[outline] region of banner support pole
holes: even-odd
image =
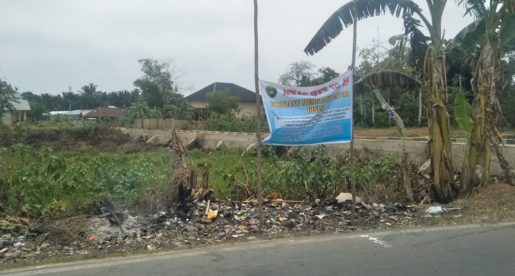
[[[263,202],[262,187],[262,140],[261,111],[261,100],[259,88],[259,75],[258,52],[258,4],[257,0],[253,0],[254,6],[254,74],[256,97],[256,117],[257,121],[256,146],[257,155],[256,162],[256,177],[257,193],[259,210],[260,222],[260,228],[263,229],[265,221],[264,218]]]
[[[352,212],[351,210],[352,225],[356,226],[356,176],[355,172],[356,160],[354,150],[354,117],[352,114],[352,126],[350,146],[350,166],[351,182],[352,204]],[[353,9],[353,38],[352,59],[352,63],[351,67],[352,71],[352,93],[355,94],[355,70],[357,43],[357,20],[358,22],[357,14],[356,5],[354,2]],[[352,98],[354,100],[354,94]]]

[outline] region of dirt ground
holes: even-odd
[[[462,224],[492,223],[505,222],[510,222],[515,221],[515,186],[499,183],[496,184],[492,184],[486,187],[475,190],[471,195],[465,198],[461,198],[445,206],[451,209],[454,208],[462,210],[445,212],[440,216],[431,216],[423,215],[423,207],[418,211],[421,218],[418,222],[422,225],[439,225]]]

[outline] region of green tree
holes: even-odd
[[[16,90],[8,83],[6,81],[0,80],[0,124],[6,110],[7,111],[13,111],[14,107],[12,103],[17,101]]]
[[[333,69],[329,67],[323,67],[319,69],[318,68],[318,73],[316,77],[311,81],[310,85],[313,86],[322,84],[327,82],[339,76],[339,73],[337,72]]]
[[[43,118],[43,114],[47,112],[49,112],[48,111],[44,105],[40,102],[36,101],[32,102],[29,102],[30,108],[31,108],[30,115],[31,119],[35,121],[41,121]]]
[[[179,120],[187,120],[192,119],[193,115],[194,115],[194,111],[193,107],[189,104],[187,100],[183,99],[179,100],[175,105],[170,106],[169,112],[170,112],[171,117],[172,117]]]
[[[417,117],[413,115],[418,114],[418,101],[412,92],[406,92],[401,95],[395,104],[396,112],[404,119],[404,124],[408,127],[417,127]]]
[[[239,98],[235,96],[231,96],[229,92],[225,90],[221,90],[219,91],[215,91],[207,94],[206,99],[208,106],[209,111],[214,113],[221,114],[230,114],[238,111],[239,107]]]
[[[124,110],[124,114],[122,120],[122,121],[125,125],[129,125],[134,123],[134,120],[139,119],[143,119],[156,118],[160,116],[160,115],[159,111],[148,106],[148,104],[144,101],[140,100],[130,106]]]
[[[426,106],[428,114],[428,122],[430,133],[430,148],[433,183],[436,199],[443,202],[451,201],[455,197],[457,188],[454,183],[449,119],[446,104],[445,58],[443,54],[442,15],[447,2],[446,0],[426,0],[430,18],[426,18],[421,9],[414,1],[406,0],[354,0],[344,5],[334,12],[314,36],[305,49],[306,54],[314,54],[324,47],[346,27],[353,24],[355,20],[360,20],[381,15],[388,11],[394,16],[403,17],[406,35],[410,38],[412,56],[417,64],[422,75],[422,89],[426,97]],[[429,34],[429,45],[428,39],[419,28],[421,20]]]
[[[182,95],[178,93],[178,89],[173,80],[173,76],[170,70],[171,62],[160,62],[150,59],[141,59],[139,61],[142,67],[141,69],[144,74],[143,76],[135,81],[134,85],[140,89],[143,97],[150,107],[154,107],[160,110],[162,114],[166,114],[165,105],[175,105],[182,99]]]
[[[300,62],[295,62],[288,64],[286,70],[280,77],[279,82],[286,85],[299,86],[311,86],[311,79],[313,78],[315,65],[307,61],[298,61]]]
[[[97,107],[97,87],[94,83],[90,83],[87,85],[82,86],[80,91],[82,99],[82,103],[84,103],[84,107],[89,109],[93,109]]]
[[[80,107],[81,103],[81,95],[76,94],[71,91],[67,91],[69,92],[62,92],[62,99],[65,105],[66,105],[65,109],[68,110],[73,110]],[[94,89],[92,90],[96,90],[96,85],[92,84],[90,84],[86,86],[83,86],[83,89],[86,89],[87,93],[91,93],[88,90],[92,88]],[[93,92],[90,99],[87,101],[96,102],[96,94]],[[63,109],[62,103],[60,109]],[[92,85],[94,87],[88,87]]]
[[[479,46],[475,69],[473,75],[472,89],[474,94],[474,99],[472,105],[472,113],[473,123],[472,130],[467,147],[467,156],[464,169],[462,189],[470,192],[474,186],[485,185],[490,181],[490,173],[491,147],[495,152],[509,182],[512,176],[511,167],[504,158],[501,147],[502,141],[497,129],[497,123],[501,113],[497,96],[500,91],[502,76],[502,59],[505,53],[515,48],[515,2],[511,0],[493,0],[489,1],[479,0],[459,0],[459,4],[465,6],[467,14],[473,14],[476,20],[458,34],[454,42],[459,44],[464,52],[474,52],[473,49]]]

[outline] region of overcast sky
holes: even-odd
[[[94,82],[100,91],[132,90],[134,80],[141,76],[139,58],[149,58],[165,61],[172,60],[180,77],[178,81],[184,94],[189,94],[213,82],[232,82],[253,90],[253,0],[26,0],[0,0],[0,78],[9,82],[22,91],[57,94],[67,90],[70,85],[75,92],[86,83]],[[333,12],[347,1],[343,0],[259,0],[260,54],[260,79],[276,81],[289,63],[302,60],[310,61],[318,67],[330,67],[342,73],[351,62],[351,29],[344,30],[333,42],[314,56],[308,57],[303,53],[303,49],[322,24]],[[374,40],[386,41],[389,37],[403,32],[401,20],[387,16],[361,21],[358,26],[358,48],[371,47]],[[462,28],[471,22],[472,18],[463,16],[463,9],[456,6],[455,1],[448,0],[444,21],[446,38],[452,37]],[[424,10],[426,1],[415,0]]]

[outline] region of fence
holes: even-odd
[[[245,149],[256,142],[256,138],[255,133],[225,132],[216,131],[180,130],[178,134],[186,145],[198,139],[201,147],[207,149],[213,149],[220,145],[231,148]],[[361,151],[359,155],[368,155],[364,157],[372,158],[386,154],[392,154],[400,159],[402,141],[398,138],[356,138],[355,145],[356,150]],[[421,164],[427,160],[426,155],[427,139],[413,138],[408,138],[406,142],[406,147],[410,160],[417,164]],[[171,139],[171,132],[169,131],[134,129],[120,128],[121,131],[134,137],[143,137],[147,140],[153,137],[152,143],[165,143]],[[466,141],[457,141],[452,143],[452,152],[454,167],[459,169],[464,162],[465,156]],[[347,142],[342,144],[336,144],[326,145],[329,154],[334,155],[342,154],[350,148]],[[510,164],[515,164],[515,145],[508,144],[503,147],[505,157]],[[491,154],[492,173],[496,175],[501,175],[502,171],[495,154]]]
[[[187,126],[191,125],[191,122],[183,120],[170,119],[158,118],[152,119],[136,119],[133,126],[135,129],[158,130],[182,129],[183,129]]]

